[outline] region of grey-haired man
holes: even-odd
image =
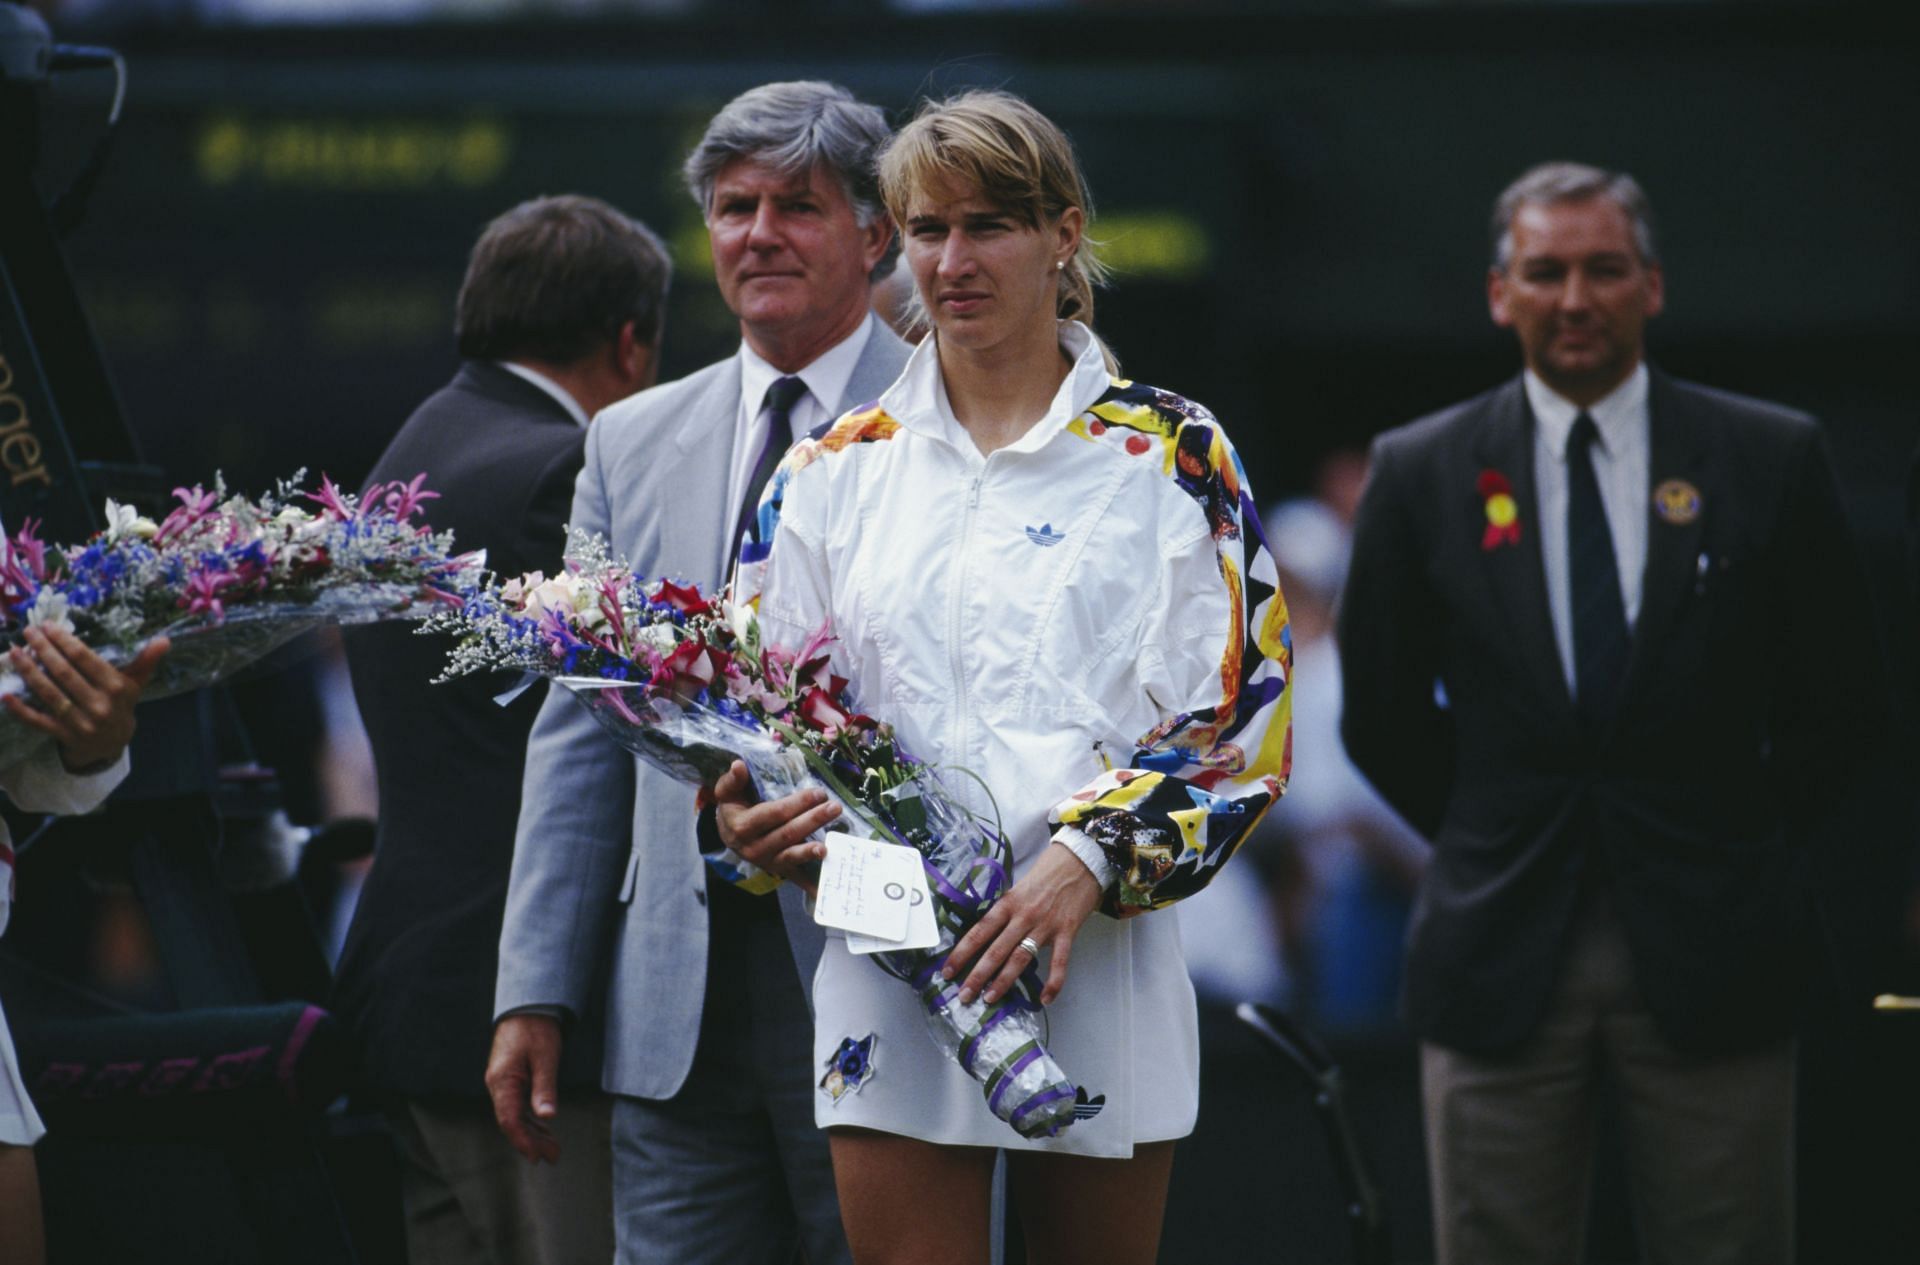
[[[605,1002],[605,1087],[612,1091],[616,1237],[620,1262],[789,1262],[797,1250],[813,1264],[848,1260],[824,1138],[813,1125],[810,1015],[805,990],[820,952],[819,933],[789,887],[776,898],[745,896],[705,869],[698,855],[694,793],[619,751],[567,694],[555,692],[537,720],[531,742],[500,958],[495,1045],[487,1078],[501,1126],[528,1158],[553,1156],[554,1077],[566,1022]],[[870,314],[869,286],[892,266],[893,234],[878,197],[872,162],[889,135],[882,113],[829,83],[768,84],[739,96],[717,115],[685,164],[688,184],[707,218],[720,293],[742,323],[738,354],[604,411],[593,428],[572,508],[572,525],[604,534],[641,574],[684,576],[716,589],[726,577],[746,515],[781,452],[795,438],[881,393],[904,365],[908,347]]]
[[[1621,1121],[1645,1259],[1701,1265],[1778,1265],[1793,1258],[1795,1046],[1798,992],[1816,964],[1815,901],[1859,830],[1846,817],[1869,799],[1888,724],[1875,618],[1820,425],[1805,413],[1672,378],[1645,363],[1645,325],[1664,307],[1665,289],[1645,195],[1628,175],[1559,162],[1528,171],[1497,201],[1488,299],[1494,323],[1516,332],[1525,369],[1502,387],[1379,437],[1360,511],[1340,620],[1346,740],[1354,761],[1433,846],[1408,933],[1406,1016],[1420,1038],[1437,1256],[1442,1265],[1581,1261],[1598,1105],[1610,1096]],[[1817,644],[1819,672],[1783,671],[1780,665]]]

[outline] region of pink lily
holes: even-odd
[[[384,507],[395,519],[403,522],[408,520],[419,511],[426,499],[438,499],[440,493],[421,489],[427,474],[422,472],[407,484],[396,480],[388,485],[372,487],[362,502],[380,500]]]
[[[163,520],[155,537],[156,542],[166,542],[185,534],[212,513],[218,502],[217,495],[197,485],[191,489],[183,487],[174,489],[172,494],[183,503]]]
[[[235,579],[229,572],[202,571],[194,574],[189,578],[180,603],[192,613],[211,613],[216,621],[224,619],[224,608],[220,595]]]
[[[326,516],[337,521],[343,521],[352,517],[354,512],[345,501],[343,492],[329,477],[323,474],[320,489],[315,493],[301,493],[305,498],[321,506]]]

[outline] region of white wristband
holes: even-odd
[[[1056,830],[1051,840],[1065,847],[1088,869],[1103,891],[1110,887],[1118,874],[1118,867],[1111,862],[1097,843],[1077,827],[1063,826]]]

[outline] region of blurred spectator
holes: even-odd
[[[348,630],[347,655],[380,782],[376,848],[339,964],[335,1006],[363,1043],[367,1083],[383,1093],[400,1150],[409,1242],[413,1261],[535,1262],[609,1259],[613,1253],[608,1102],[598,1091],[597,1042],[575,1041],[561,1070],[568,1107],[550,1126],[564,1143],[564,1163],[524,1165],[496,1128],[483,1080],[491,1040],[494,981],[528,734],[544,691],[536,686],[502,707],[493,700],[502,683],[480,676],[435,686],[448,646],[397,623]],[[596,199],[568,195],[525,202],[492,221],[475,245],[456,307],[462,365],[451,383],[421,404],[374,467],[369,486],[421,477],[438,497],[425,503],[427,520],[505,575],[559,570],[572,492],[591,415],[652,382],[670,268],[664,248],[653,232]]]
[[[1224,870],[1210,888],[1182,904],[1182,935],[1195,985],[1202,995],[1218,1001],[1262,1000],[1286,1003],[1300,1018],[1327,1032],[1349,1035],[1381,1029],[1393,1023],[1400,976],[1401,940],[1412,890],[1427,847],[1374,792],[1348,760],[1338,734],[1340,711],[1339,659],[1331,624],[1351,544],[1340,510],[1320,499],[1302,498],[1280,504],[1266,514],[1266,533],[1288,601],[1295,652],[1294,761],[1288,795],[1271,810],[1246,848],[1245,864]],[[1335,475],[1316,481],[1316,488],[1340,492],[1353,454],[1337,453],[1321,466]]]
[[[1269,539],[1289,601],[1297,669],[1294,772],[1288,796],[1274,809],[1274,827],[1296,855],[1297,894],[1282,903],[1300,989],[1296,1004],[1304,1017],[1329,1031],[1377,1030],[1393,1023],[1399,988],[1402,941],[1413,888],[1426,858],[1427,846],[1372,789],[1349,759],[1338,732],[1342,707],[1339,649],[1333,637],[1333,617],[1350,549],[1350,537],[1337,512],[1321,502],[1300,500],[1281,505],[1269,515]]]
[[[1394,1024],[1401,972],[1402,940],[1413,889],[1428,849],[1350,763],[1339,737],[1340,667],[1332,620],[1352,544],[1346,519],[1365,475],[1365,455],[1341,450],[1323,461],[1315,481],[1316,497],[1286,501],[1266,513],[1266,532],[1288,602],[1295,654],[1294,761],[1288,794],[1266,815],[1239,865],[1225,868],[1209,887],[1178,906],[1190,973],[1201,996],[1225,1004],[1249,1000],[1284,1004],[1315,1028],[1342,1036],[1376,1032]]]

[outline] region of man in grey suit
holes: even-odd
[[[824,1137],[813,1126],[809,985],[822,941],[790,885],[775,898],[744,896],[700,862],[693,792],[623,753],[566,693],[555,691],[538,717],[531,737],[500,958],[494,1048],[487,1076],[500,1126],[527,1157],[554,1157],[555,1073],[567,1026],[605,1004],[604,1086],[612,1092],[616,1238],[621,1262],[790,1262],[798,1249],[812,1265],[848,1260]],[[869,312],[869,285],[890,270],[895,243],[877,191],[873,160],[889,134],[882,113],[829,83],[766,84],[727,104],[686,161],[687,184],[705,213],[721,295],[740,320],[743,344],[735,356],[605,410],[592,428],[572,507],[573,526],[605,535],[642,575],[685,577],[714,590],[725,580],[747,517],[772,469],[792,439],[879,395],[903,367],[909,348]]]

